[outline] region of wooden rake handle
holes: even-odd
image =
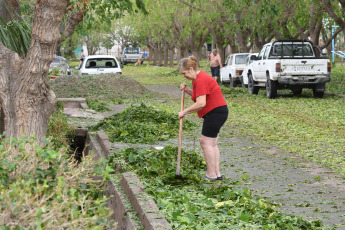
[[[180,118],[179,135],[178,151],[177,162],[176,175],[180,176],[180,166],[181,158],[182,140],[183,122],[183,118]],[[184,109],[184,102],[185,92],[185,88],[182,89],[181,102],[181,110],[179,111],[183,111]]]

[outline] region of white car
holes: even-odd
[[[250,64],[254,62],[253,61],[251,58],[252,56],[256,56],[255,57],[259,54],[257,53],[252,53],[248,55],[246,59],[246,65],[244,69],[243,68],[242,76],[243,82],[243,86],[246,87],[248,86],[248,69],[250,68]]]
[[[115,57],[110,55],[92,55],[84,58],[83,62],[79,70],[79,75],[89,75],[100,74],[115,73],[122,74],[121,66],[120,65]]]
[[[229,83],[230,87],[234,87],[238,85],[242,86],[242,77],[241,79],[242,72],[245,66],[247,55],[248,57],[249,53],[235,53],[237,54],[233,54],[229,55],[223,67],[220,71],[220,81],[222,84]]]

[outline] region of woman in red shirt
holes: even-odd
[[[200,144],[203,150],[204,156],[206,163],[207,171],[203,178],[209,180],[223,180],[219,170],[220,154],[217,142],[220,129],[228,118],[228,110],[227,105],[220,88],[216,81],[211,76],[204,72],[197,70],[197,59],[193,56],[190,57],[181,59],[178,66],[179,70],[183,77],[192,81],[193,89],[189,89],[186,83],[182,83],[180,87],[181,89],[185,89],[185,92],[190,95],[195,104],[178,113],[180,119],[181,118],[188,114],[196,112],[200,118],[204,119],[202,130],[202,135],[200,139]]]

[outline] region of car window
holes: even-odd
[[[232,65],[233,60],[233,56],[230,56],[229,66],[230,65]]]
[[[60,61],[59,59],[56,59],[50,64],[59,65]]]
[[[124,53],[129,54],[139,54],[139,48],[135,48],[130,47],[126,48],[126,52]]]
[[[92,59],[88,59],[86,63],[85,68],[117,68],[117,62],[112,58],[90,58]]]
[[[273,55],[271,56],[284,56],[288,57],[299,56],[314,56],[314,54],[312,48],[309,43],[305,44],[285,44],[279,43],[274,46],[274,47],[271,54]]]
[[[247,65],[248,65],[254,61],[250,59],[252,58],[251,57],[256,55],[249,55],[247,58],[247,63],[246,61]]]
[[[271,46],[269,44],[266,48],[263,58],[263,59],[267,59],[267,57],[268,57]]]
[[[235,58],[235,64],[245,64],[246,63],[246,59],[248,55],[249,54],[244,54],[246,55],[236,55]]]
[[[261,60],[263,56],[266,49],[266,46],[264,46],[258,55],[257,60]]]

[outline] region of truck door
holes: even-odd
[[[271,45],[267,45],[262,59],[261,69],[259,73],[260,73],[259,77],[261,78],[259,79],[266,80],[266,70],[270,69],[269,68],[268,58],[271,47]]]
[[[253,76],[254,80],[256,80],[260,79],[260,72],[262,68],[262,61],[266,48],[266,44],[259,53],[257,57],[257,60],[252,63],[252,68]]]

